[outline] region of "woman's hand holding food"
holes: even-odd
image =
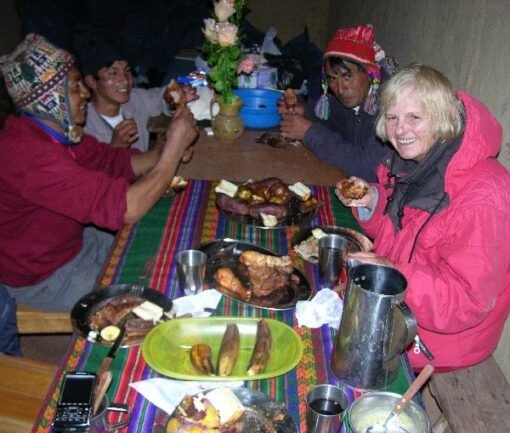
[[[347,179],[343,179],[335,184],[335,193],[339,200],[347,207],[365,207],[372,210],[375,207],[377,198],[376,188],[364,180],[353,176]]]

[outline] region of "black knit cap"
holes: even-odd
[[[128,59],[121,49],[121,45],[116,37],[109,29],[97,24],[86,23],[76,27],[73,38],[74,44],[74,53],[77,59],[79,67],[83,75],[95,75],[101,68],[110,66],[115,61]]]

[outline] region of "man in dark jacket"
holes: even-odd
[[[391,149],[376,137],[374,126],[377,115],[379,86],[382,74],[386,74],[380,63],[385,57],[384,53],[375,42],[373,28],[368,25],[336,30],[335,34],[327,46],[324,55],[324,94],[316,101],[310,101],[306,104],[299,104],[295,107],[289,107],[284,104],[280,105],[282,120],[280,127],[282,137],[300,140],[323,161],[341,168],[347,177],[354,175],[372,181],[376,180],[375,170],[379,162]]]

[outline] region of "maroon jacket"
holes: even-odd
[[[38,283],[75,257],[81,249],[84,225],[91,224],[107,229],[116,230],[122,226],[126,207],[126,192],[130,182],[136,179],[130,160],[132,155],[138,151],[116,148],[106,145],[87,135],[78,145],[67,147],[60,143],[27,117],[9,117],[0,133],[0,282],[15,287],[21,287]]]

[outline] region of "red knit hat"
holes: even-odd
[[[362,64],[369,64],[377,66],[376,64],[374,44],[374,31],[371,25],[363,26],[360,25],[348,28],[342,28],[337,30],[332,38],[327,45],[324,53],[324,57],[331,56],[337,56],[346,58]]]

